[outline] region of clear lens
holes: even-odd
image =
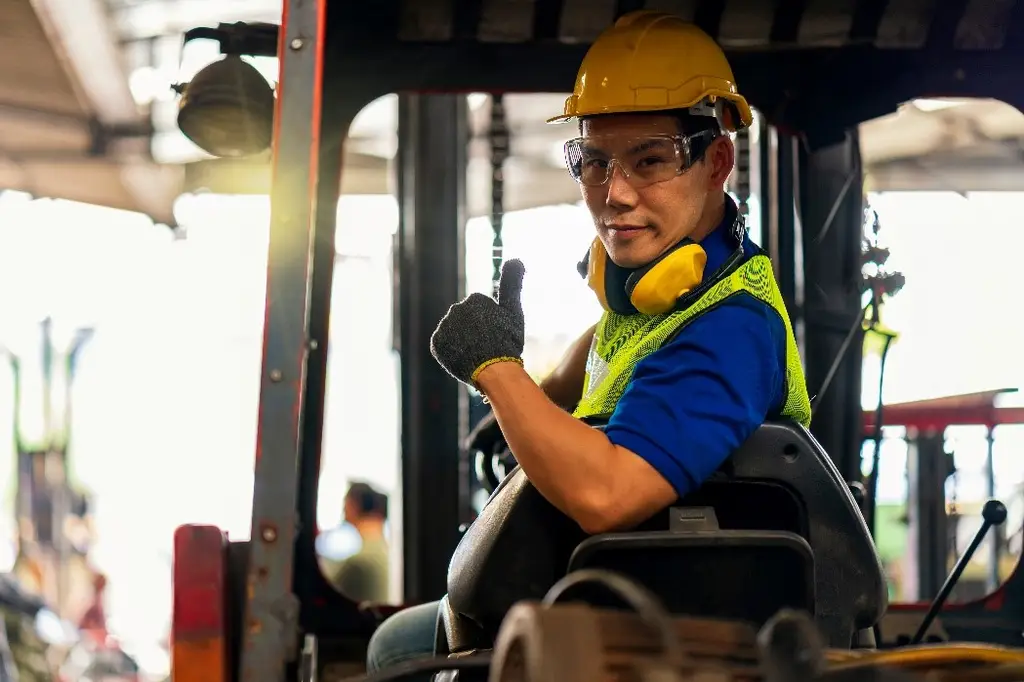
[[[588,186],[601,186],[610,180],[615,164],[619,166],[626,178],[635,186],[644,186],[668,180],[686,171],[702,158],[709,144],[716,136],[711,130],[688,136],[653,136],[630,138],[615,136],[596,136],[575,138],[566,142],[564,148],[567,168],[575,181]]]

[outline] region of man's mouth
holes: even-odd
[[[614,236],[623,237],[628,237],[640,234],[642,232],[648,229],[647,226],[639,225],[608,225],[607,228]]]

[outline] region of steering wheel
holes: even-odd
[[[508,473],[518,465],[511,451],[503,440],[498,440],[491,453],[478,449],[474,453],[474,471],[478,481],[486,492],[491,495]]]

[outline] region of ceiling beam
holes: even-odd
[[[962,160],[952,163],[942,163],[927,158],[889,162],[872,166],[866,172],[865,187],[866,191],[950,191],[959,193],[995,191],[1016,192],[1024,191],[1024,163],[1013,164],[984,159],[968,161]]]
[[[118,38],[102,0],[31,0],[32,5],[50,40],[52,46],[64,63],[64,68],[71,76],[85,105],[103,125],[133,125],[140,122],[142,114],[135,102],[128,85],[128,74],[120,51]]]

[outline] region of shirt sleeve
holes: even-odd
[[[676,338],[638,363],[628,387],[618,403],[605,431],[610,441],[640,456],[664,477],[682,497],[702,483],[757,429],[784,398],[786,337],[784,324],[775,311],[752,297],[741,294],[692,321]]]

